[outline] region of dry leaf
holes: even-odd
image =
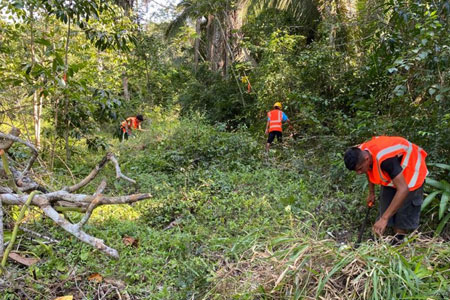
[[[73,300],[73,295],[66,295],[68,296],[63,296],[55,298],[54,300]]]
[[[138,239],[136,239],[132,237],[128,236],[124,236],[122,240],[124,244],[128,246],[132,246],[137,247],[138,245]]]
[[[30,266],[38,262],[39,260],[39,258],[32,258],[24,257],[15,252],[10,252],[12,253],[9,253],[8,257],[20,263],[29,267]]]
[[[88,278],[89,281],[93,281],[97,283],[101,283],[103,281],[103,277],[98,273],[93,273],[95,274],[91,274]]]

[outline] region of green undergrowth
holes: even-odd
[[[449,278],[448,270],[441,264],[446,263],[448,251],[438,245],[427,252],[422,244],[417,251],[424,262],[418,266],[419,259],[409,263],[412,252],[395,256],[397,250],[382,243],[363,246],[356,252],[329,238],[347,230],[347,246],[352,244],[364,214],[362,203],[364,181],[345,171],[340,154],[329,149],[343,147],[345,142],[331,138],[308,140],[297,140],[287,137],[283,145],[274,145],[268,156],[264,152],[264,137],[256,138],[244,130],[225,132],[221,126],[208,125],[200,115],[182,119],[152,113],[146,132],[137,132],[136,137],[122,143],[110,139],[110,149],[118,158],[123,173],[137,181],[136,185],[115,178],[114,167],[108,164],[95,181],[79,193],[93,193],[101,179],[106,176],[108,184],[105,194],[118,195],[137,193],[151,193],[153,198],[129,205],[102,206],[96,209],[85,229],[89,234],[105,240],[107,245],[120,251],[120,259],[114,260],[73,238],[37,214],[26,226],[60,240],[58,244],[22,238],[19,249],[42,260],[27,270],[9,263],[10,279],[18,279],[27,293],[34,298],[53,297],[70,294],[91,299],[97,297],[99,283],[87,280],[91,274],[99,273],[102,277],[123,282],[127,293],[135,299],[295,299],[331,296],[330,281],[340,279],[345,266],[355,260],[363,275],[354,275],[374,281],[356,291],[363,290],[366,299],[388,299],[401,294],[396,290],[389,293],[377,291],[390,284],[408,288],[400,295],[415,296],[425,283],[431,289],[447,289],[443,282]],[[76,182],[88,174],[105,153],[89,152],[80,147],[68,166],[58,165],[54,172],[52,185],[58,188]],[[417,271],[427,272],[432,267],[434,279],[409,277],[407,284],[400,279]],[[20,299],[20,291],[13,285],[6,290],[2,299]],[[68,212],[67,217],[76,222],[83,216]],[[129,237],[135,239],[135,244],[127,245],[123,239]],[[426,293],[429,298],[438,299],[439,293]],[[304,259],[296,256],[308,252]],[[74,178],[66,171],[71,168]]]

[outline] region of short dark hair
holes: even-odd
[[[139,114],[139,115],[136,116],[137,119],[142,122],[144,120],[143,116]]]
[[[347,150],[344,155],[344,161],[347,168],[347,169],[351,170],[355,170],[357,165],[362,162],[364,158],[363,153],[363,152],[360,148],[356,147],[352,147],[348,149]]]

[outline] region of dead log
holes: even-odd
[[[21,206],[25,204],[30,192],[38,190],[43,193],[36,194],[32,199],[30,205],[37,207],[49,218],[53,220],[60,227],[81,241],[86,243],[106,254],[115,258],[119,257],[117,250],[109,247],[102,240],[88,234],[82,230],[83,226],[87,223],[95,208],[102,205],[107,205],[133,203],[139,201],[150,198],[150,194],[146,193],[112,197],[101,194],[106,186],[106,180],[102,180],[94,195],[80,194],[75,194],[76,191],[90,183],[99,173],[108,161],[114,164],[116,173],[116,178],[125,180],[131,183],[135,184],[136,182],[122,173],[118,162],[113,153],[107,153],[102,159],[94,168],[89,175],[78,183],[72,186],[64,187],[60,190],[50,192],[45,190],[30,177],[29,172],[38,155],[37,149],[31,144],[18,138],[20,132],[14,128],[9,134],[0,132],[0,151],[6,155],[6,151],[15,141],[23,144],[30,148],[32,152],[32,156],[22,172],[13,167],[9,167],[9,163],[0,164],[1,170],[5,170],[5,174],[11,174],[17,188],[6,186],[0,186],[0,241],[3,241],[2,208],[9,205],[16,205]],[[57,211],[63,209],[84,212],[85,214],[79,223],[73,224]],[[0,246],[0,253],[4,250]]]

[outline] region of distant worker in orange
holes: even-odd
[[[419,225],[420,212],[423,201],[423,185],[428,172],[425,160],[427,153],[420,147],[401,137],[391,136],[378,136],[358,146],[349,148],[344,155],[344,161],[347,168],[354,171],[358,174],[366,174],[369,184],[369,194],[367,198],[367,204],[370,208],[375,201],[374,184],[381,185],[379,212],[378,218],[372,228],[373,232],[381,236],[387,227],[394,227],[395,239],[390,243],[394,244],[401,243],[407,232],[416,229]]]
[[[132,129],[135,129],[141,131],[146,131],[141,128],[141,124],[144,120],[143,116],[139,114],[133,117],[129,117],[121,123],[120,130],[121,135],[119,140],[123,141],[124,139],[128,139],[129,136],[132,136]]]
[[[268,118],[266,126],[265,134],[269,136],[265,148],[267,153],[268,152],[271,144],[276,136],[279,143],[283,142],[282,141],[282,123],[288,121],[289,129],[292,130],[292,126],[290,121],[287,116],[282,110],[282,105],[280,102],[276,102],[273,106],[273,110],[268,113]]]

